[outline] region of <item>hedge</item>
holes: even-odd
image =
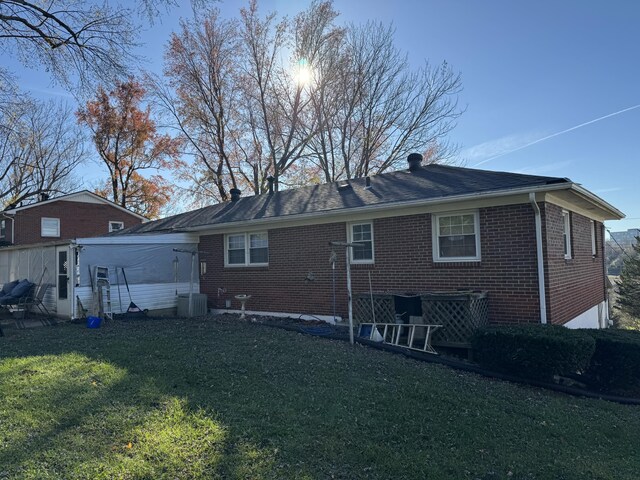
[[[583,331],[595,339],[595,351],[586,375],[593,387],[602,390],[629,389],[640,386],[640,332],[631,330],[614,329],[598,330],[585,329]]]
[[[473,352],[476,361],[486,368],[527,378],[546,380],[551,380],[554,375],[566,375],[584,371],[588,366],[595,349],[595,341],[591,336],[581,330],[572,330],[559,326],[551,325],[529,324],[531,325],[493,326],[478,329],[472,339]]]

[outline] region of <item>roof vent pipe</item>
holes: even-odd
[[[268,182],[268,190],[269,194],[273,194],[274,192],[274,184],[275,178],[271,175],[266,178],[266,179]]]
[[[366,176],[365,181],[365,187],[366,189],[370,189],[371,187],[371,180],[370,176]]]
[[[239,200],[241,196],[241,190],[236,188],[231,188],[229,192],[230,192],[231,197],[231,201],[233,201],[234,202]]]
[[[409,171],[413,172],[420,169],[423,158],[422,154],[416,153],[412,153],[408,155],[407,159],[409,166]]]

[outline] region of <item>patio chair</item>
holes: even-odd
[[[45,296],[48,289],[51,285],[47,283],[42,284],[37,286],[32,296],[25,298],[22,304],[23,308],[23,319],[26,314],[31,312],[33,307],[37,307],[40,313],[48,317],[52,316],[43,302]]]
[[[37,285],[25,280],[16,285],[10,294],[2,296],[0,299],[0,306],[4,308],[11,313],[13,309],[19,311],[23,311],[23,318],[26,313],[27,305],[31,304],[35,295]]]

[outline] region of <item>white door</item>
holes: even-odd
[[[57,292],[57,315],[63,317],[69,317],[71,310],[71,299],[70,276],[69,248],[66,246],[56,248],[56,254],[57,264],[56,268],[57,276],[56,280]]]

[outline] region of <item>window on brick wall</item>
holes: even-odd
[[[459,212],[433,215],[433,255],[434,261],[443,262],[453,261],[457,262],[472,261],[480,261],[479,213],[476,210],[471,212]]]
[[[225,243],[225,266],[261,266],[268,265],[268,234],[265,232],[251,233],[230,234],[226,236]]]
[[[348,226],[349,242],[358,243],[362,245],[352,247],[351,254],[351,263],[374,263],[373,225],[370,221],[365,223],[353,223]]]
[[[50,218],[42,217],[41,220],[41,237],[60,237],[60,218]]]
[[[596,232],[595,223],[592,219],[590,222],[591,248],[591,252],[593,257],[597,256]]]
[[[563,251],[565,259],[572,259],[571,250],[571,219],[570,212],[563,210],[562,212],[563,234]]]
[[[124,229],[124,222],[120,221],[109,221],[109,232],[112,232]]]
[[[6,235],[6,220],[0,220],[0,238],[4,238]]]

